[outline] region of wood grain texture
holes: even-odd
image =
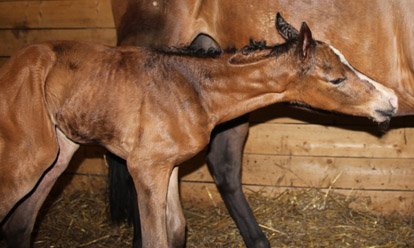
[[[262,154],[295,155],[308,156],[342,157],[365,158],[414,158],[414,130],[410,128],[398,128],[390,130],[381,137],[368,132],[365,127],[357,126],[327,126],[308,124],[293,124],[289,125],[283,124],[265,123],[262,123],[251,126],[245,149],[245,153]]]
[[[0,1],[0,26],[2,29],[7,28],[9,29],[56,28],[113,28],[114,24],[111,9],[111,5],[109,0],[90,0],[86,1]]]
[[[243,184],[248,185],[289,187],[302,187],[325,188],[332,186],[341,189],[389,190],[398,191],[414,191],[414,181],[412,177],[414,174],[414,159],[382,159],[360,158],[339,158],[288,156],[245,154],[243,160],[242,180]],[[190,164],[192,159],[182,169],[182,181],[195,182],[214,182],[205,164],[193,172]]]

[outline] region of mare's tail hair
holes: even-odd
[[[124,221],[127,220],[129,224],[133,224],[134,229],[133,248],[142,248],[142,240],[138,206],[136,190],[132,178],[127,170],[126,161],[113,154],[108,152],[106,158],[109,169],[109,202],[111,219],[114,223],[119,224]]]
[[[126,166],[126,161],[113,154],[108,152],[106,158],[109,168],[109,202],[111,219],[114,223],[118,224],[126,220],[131,224],[135,218],[138,214],[137,209],[137,195],[132,178],[129,173]]]

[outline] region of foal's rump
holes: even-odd
[[[56,59],[53,52],[47,45],[31,45],[21,50],[7,61],[0,70],[0,221],[2,221],[15,204],[33,189],[43,174],[54,162],[58,153],[58,147],[54,124],[48,112],[45,97],[45,80]]]

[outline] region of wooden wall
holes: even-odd
[[[268,194],[276,194],[288,189],[314,188],[327,189],[332,186],[336,192],[359,197],[355,207],[366,208],[381,213],[397,212],[412,214],[414,206],[414,139],[413,118],[400,118],[393,120],[391,130],[380,137],[375,124],[362,118],[335,116],[317,114],[290,107],[284,104],[279,104],[257,111],[251,115],[252,127],[246,144],[243,162],[243,181],[246,191],[262,191]],[[109,0],[59,0],[35,1],[0,1],[0,64],[5,62],[11,54],[26,44],[53,39],[78,39],[110,45],[116,44],[116,38]],[[103,148],[93,147],[81,147],[77,153],[68,170],[58,184],[65,185],[67,189],[84,189],[93,190],[99,187],[106,187],[107,168],[102,158],[104,153]],[[217,191],[204,164],[204,151],[183,165],[181,171],[181,181],[182,197],[187,204],[210,205],[220,201]]]

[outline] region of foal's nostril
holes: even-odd
[[[398,101],[397,97],[391,97],[389,101],[391,105],[394,109],[395,111],[398,107]]]

